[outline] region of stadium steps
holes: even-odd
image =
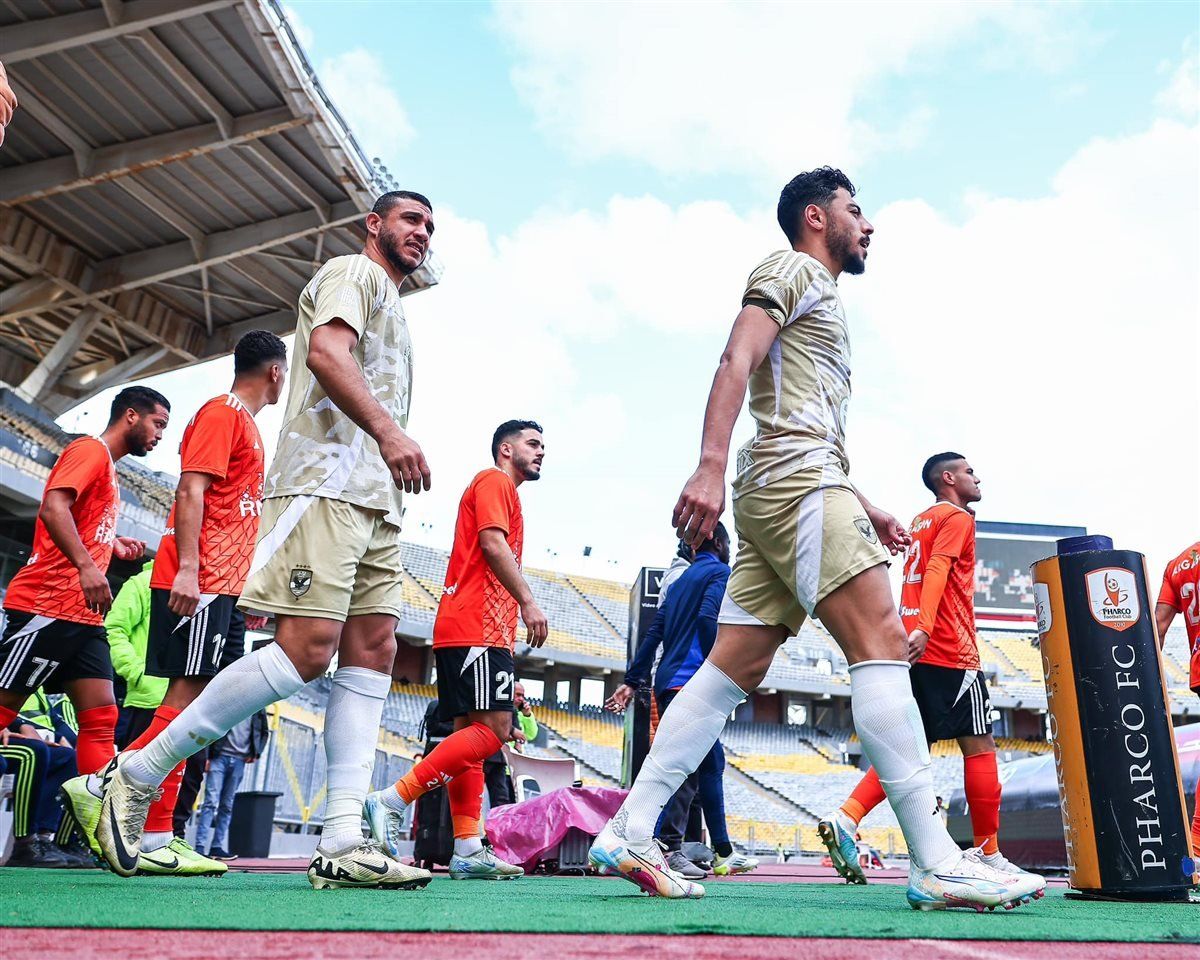
[[[563,580],[578,596],[584,605],[601,623],[614,638],[623,644],[627,641],[620,631],[618,625],[612,623],[589,597],[575,582],[570,576],[563,576]]]
[[[794,810],[804,822],[814,826],[821,816],[809,808],[797,802],[790,797],[755,777],[754,773],[743,769],[739,765],[740,757],[727,750],[726,776],[736,779],[760,795],[777,803],[783,802],[789,810]]]

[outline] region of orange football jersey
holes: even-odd
[[[47,479],[43,496],[55,489],[70,489],[77,495],[71,512],[81,541],[99,570],[106,573],[112,556],[120,501],[115,465],[106,444],[97,437],[85,436],[72,441],[64,450]],[[87,609],[80,583],[78,571],[52,540],[40,516],[35,523],[32,551],[26,564],[13,578],[4,599],[4,608],[90,625],[101,625],[103,616]]]
[[[1168,605],[1183,615],[1190,652],[1190,688],[1200,694],[1200,605],[1200,540],[1181,553],[1169,563],[1164,573],[1163,582],[1157,602]]]
[[[476,475],[460,501],[453,546],[433,633],[435,647],[466,646],[498,646],[512,651],[515,642],[518,619],[518,604],[496,576],[483,555],[479,542],[479,533],[489,527],[503,530],[518,567],[521,563],[523,546],[523,520],[517,488],[509,476],[497,468],[489,468]]]
[[[900,612],[906,633],[916,629],[922,617],[922,595],[930,559],[939,555],[950,558],[950,569],[934,619],[929,641],[921,663],[960,669],[980,669],[973,604],[975,572],[975,520],[973,514],[947,502],[940,501],[914,518],[910,531],[913,542],[906,554]]]
[[[264,478],[264,457],[260,435],[253,416],[233,393],[215,397],[200,408],[185,430],[180,446],[181,472],[205,473],[213,478],[205,493],[199,543],[199,586],[202,593],[240,596],[252,561],[261,514]],[[178,549],[175,534],[175,509],[173,505],[153,568],[151,587],[170,590],[178,570]]]

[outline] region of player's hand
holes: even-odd
[[[130,537],[115,537],[113,548],[114,555],[119,559],[126,561],[133,561],[143,556],[146,548],[146,542]]]
[[[197,572],[181,569],[174,578],[168,600],[168,607],[170,611],[180,617],[190,617],[194,616],[199,605],[200,597],[200,590]]]
[[[620,714],[625,711],[635,692],[634,688],[628,684],[622,683],[604,703],[604,709],[612,713]]]
[[[519,745],[527,743],[527,738],[524,734],[523,731],[516,727],[511,730],[509,741]]]
[[[384,441],[380,446],[381,455],[391,474],[395,485],[406,493],[417,494],[422,490],[429,490],[431,485],[431,475],[429,467],[419,445],[402,431],[397,429],[394,436]]]
[[[672,522],[678,536],[695,549],[711,538],[717,523],[723,513],[725,501],[725,482],[723,473],[702,464],[687,482],[674,508]]]
[[[541,647],[545,643],[548,633],[548,623],[547,619],[535,602],[531,600],[526,604],[521,606],[521,618],[527,627],[527,643],[532,647]]]
[[[8,81],[4,68],[0,64],[0,145],[4,140],[6,126],[11,122],[14,113],[18,105],[17,98]]]
[[[909,532],[894,516],[874,507],[869,507],[866,511],[869,519],[878,534],[882,546],[893,555],[899,555],[905,551],[912,541]]]
[[[11,731],[6,727],[0,729],[0,746],[7,746],[12,735]]]
[[[105,614],[111,606],[113,597],[107,579],[93,562],[80,570],[80,585],[88,610],[94,613]]]
[[[246,629],[258,631],[264,629],[269,619],[266,615],[245,615],[244,620]]]
[[[909,664],[916,664],[924,654],[929,640],[929,634],[919,628],[914,630],[908,635],[907,648],[907,656]]]

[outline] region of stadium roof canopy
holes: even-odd
[[[327,97],[274,0],[7,0],[0,4],[0,55],[21,104],[0,153],[0,378],[30,400],[57,414],[108,387],[226,354],[244,331],[261,327],[282,334],[294,330],[296,297],[319,261],[361,249],[363,216],[379,193],[394,186],[385,170],[374,168]],[[435,283],[441,267],[432,261],[404,287],[407,294]]]

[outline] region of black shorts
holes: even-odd
[[[64,684],[75,679],[113,679],[113,670],[107,637],[103,626],[82,624],[19,611],[6,611],[6,623],[0,642],[0,689],[31,693],[39,687],[50,693],[64,692]]]
[[[512,652],[500,647],[472,646],[435,648],[435,658],[437,671],[438,713],[440,719],[448,721],[473,711],[512,711],[514,707],[513,690],[515,684],[514,661]]]
[[[990,697],[982,671],[958,669],[919,663],[911,667],[910,680],[929,743],[967,736],[981,736],[991,733],[991,722],[989,718],[991,710]]]
[[[211,677],[243,655],[245,639],[245,622],[243,614],[236,608],[237,596],[217,595],[191,618],[182,618],[168,608],[170,590],[151,589],[150,626],[146,654],[146,675],[161,677]]]

